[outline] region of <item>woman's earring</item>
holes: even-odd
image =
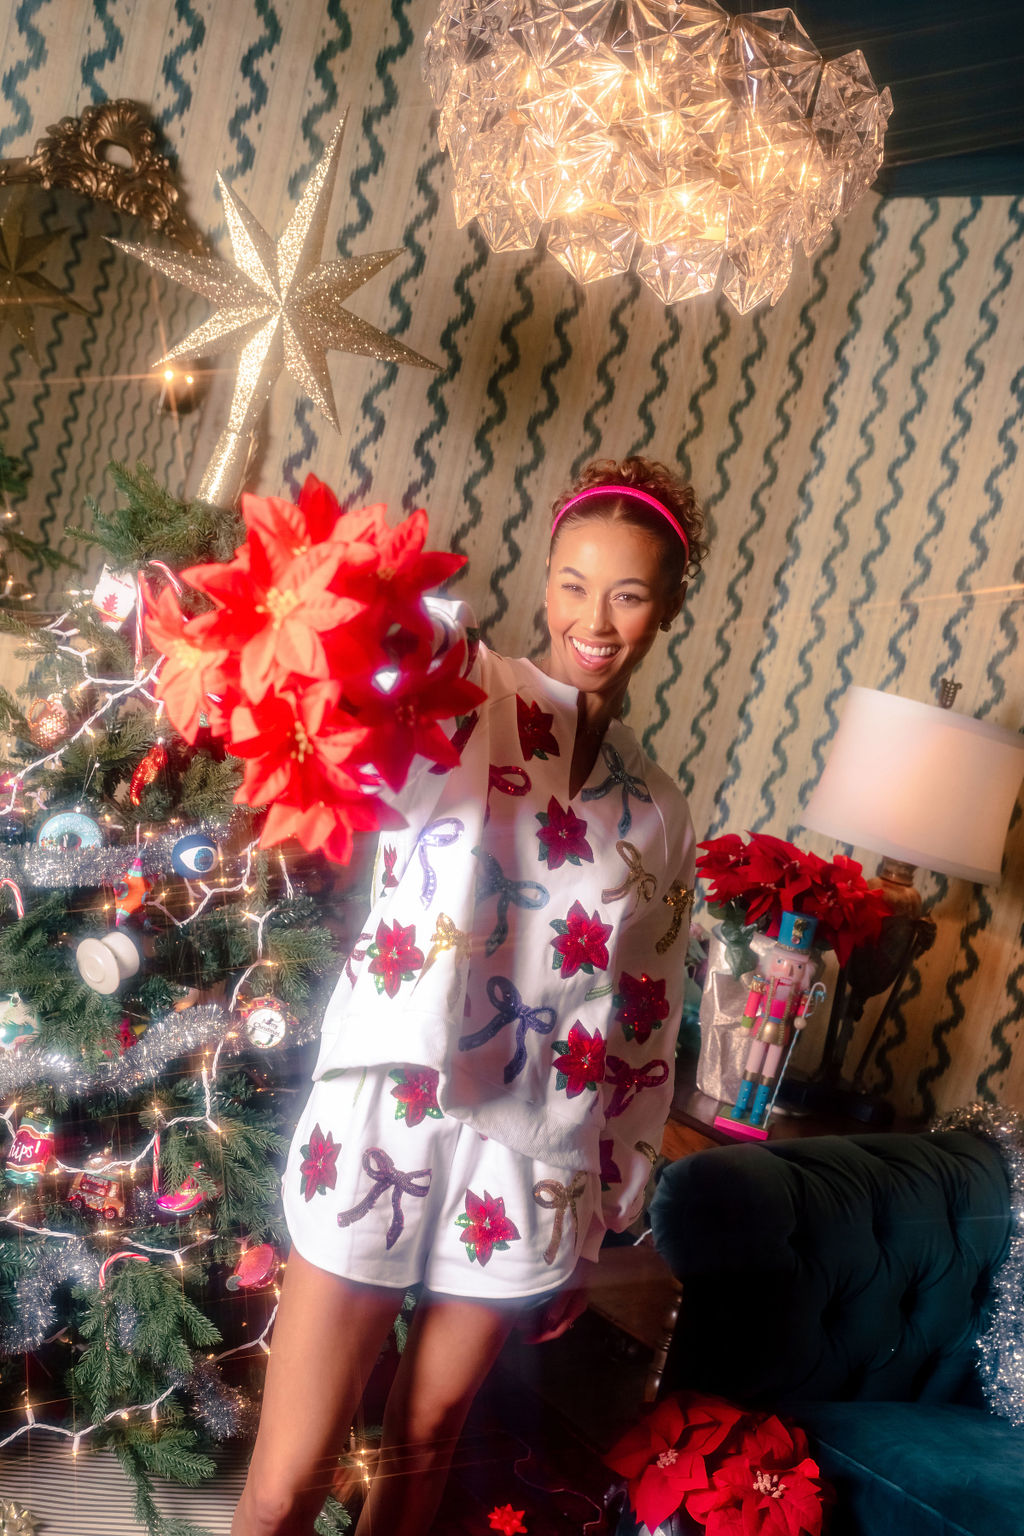
[[[661,631],[666,632],[670,631],[672,626],[670,621],[666,619],[661,621],[659,627]]]

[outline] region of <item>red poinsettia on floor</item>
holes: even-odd
[[[860,863],[839,854],[830,862],[787,841],[764,833],[749,833],[746,842],[739,834],[731,833],[698,844],[703,851],[697,861],[697,875],[706,883],[709,906],[744,924],[762,926],[769,935],[777,935],[782,912],[791,911],[817,919],[816,944],[835,949],[840,963],[845,965],[856,948],[877,941],[891,909],[883,894],[864,880]]]
[[[686,1391],[667,1398],[615,1445],[606,1457],[607,1464],[628,1480],[628,1495],[636,1517],[653,1533],[677,1511],[705,1529],[705,1536],[821,1536],[823,1513],[832,1493],[809,1454],[805,1434],[772,1414],[746,1412],[716,1397]]]
[[[189,617],[198,599],[142,583],[146,634],[164,658],[154,687],[176,728],[192,744],[205,727],[245,762],[245,779],[235,799],[241,804],[270,807],[262,830],[261,847],[293,837],[343,863],[351,855],[352,833],[402,824],[375,792],[382,779],[395,790],[403,786],[413,757],[420,754],[444,770],[457,765],[459,753],[438,722],[467,715],[485,696],[465,677],[466,647],[454,646],[437,662],[430,656],[432,625],[421,595],[462,567],[463,556],[423,550],[428,518],[420,509],[391,529],[380,505],[343,513],[332,491],[310,475],[295,506],[279,498],[242,497],[247,537],[230,562],[193,566],[181,575],[211,606]]]

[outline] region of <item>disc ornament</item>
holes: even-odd
[[[297,1022],[284,1004],[271,995],[263,995],[240,1004],[239,1011],[244,1021],[245,1032],[251,1043],[261,1049],[269,1049],[278,1046],[285,1038],[289,1028],[297,1028]]]

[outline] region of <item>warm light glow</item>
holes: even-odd
[[[878,92],[859,49],[826,62],[789,8],[731,16],[714,0],[633,0],[622,6],[574,0],[555,6],[548,0],[493,0],[487,5],[444,5],[425,38],[424,74],[439,114],[438,137],[452,159],[456,222],[476,221],[494,251],[529,250],[547,226],[547,249],[580,282],[595,281],[631,268],[666,304],[711,291],[721,279],[723,294],[743,314],[766,298],[775,304],[788,284],[797,246],[812,254],[826,240],[834,218],[849,211],[878,174],[891,103],[888,89]]]

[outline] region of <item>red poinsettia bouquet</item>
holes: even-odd
[[[856,948],[877,942],[891,909],[880,890],[867,885],[859,862],[838,854],[831,862],[766,833],[749,833],[746,840],[735,832],[699,843],[702,852],[696,863],[697,874],[706,883],[709,908],[730,929],[755,927],[775,936],[784,910],[817,918],[816,945],[834,948],[841,965],[845,965]]]
[[[640,1424],[629,1430],[604,1458],[609,1466],[628,1481],[628,1495],[635,1515],[653,1535],[676,1515],[673,1531],[704,1531],[707,1536],[820,1536],[824,1509],[832,1496],[809,1452],[804,1432],[773,1415],[743,1411],[716,1397],[683,1391],[666,1398]]]
[[[432,653],[433,626],[421,596],[463,566],[463,556],[424,550],[428,515],[419,509],[392,529],[380,504],[343,513],[331,490],[310,475],[295,506],[279,498],[242,497],[246,538],[231,561],[190,567],[180,575],[210,606],[190,617],[170,584],[155,591],[142,582],[146,634],[164,658],[155,687],[175,728],[192,744],[205,727],[245,764],[237,803],[269,808],[260,837],[263,848],[295,836],[308,850],[321,849],[340,863],[350,858],[353,831],[401,825],[401,819],[375,792],[384,782],[396,790],[404,784],[413,758],[419,754],[443,769],[457,765],[458,753],[439,723],[482,703],[483,691],[465,678],[465,644],[453,646],[438,660]]]

